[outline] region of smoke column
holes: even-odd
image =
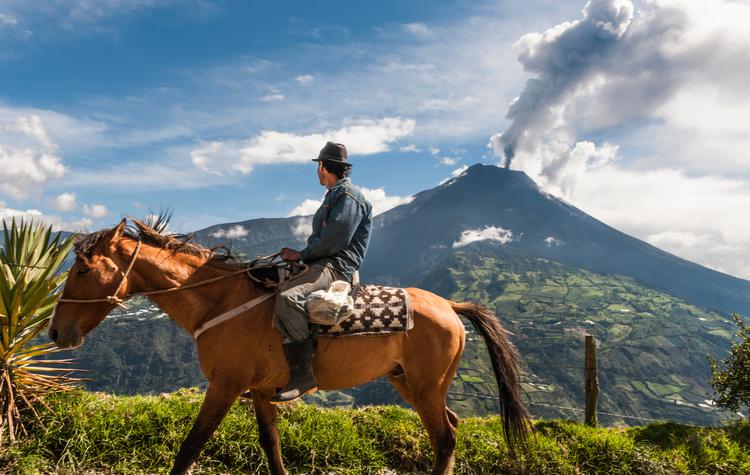
[[[583,19],[563,23],[548,30],[544,34],[534,33],[524,35],[516,46],[520,50],[519,59],[526,71],[537,73],[537,77],[528,80],[520,96],[511,103],[507,116],[513,122],[506,131],[493,137],[492,142],[497,150],[502,150],[505,158],[505,168],[510,167],[517,149],[532,131],[554,126],[557,107],[576,92],[577,87],[593,76],[605,66],[612,49],[627,33],[633,19],[634,7],[630,0],[590,0],[583,9]]]

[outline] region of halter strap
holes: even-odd
[[[87,303],[106,302],[120,307],[126,309],[124,302],[130,296],[126,296],[124,300],[118,297],[118,296],[125,282],[135,263],[141,247],[141,241],[139,240],[136,245],[136,247],[130,262],[125,272],[121,272],[121,279],[114,293],[104,298],[96,299],[72,299],[62,298],[57,301],[59,302],[76,303]]]
[[[169,293],[188,289],[208,284],[245,272],[253,281],[261,281],[249,274],[250,270],[266,267],[269,265],[252,265],[259,260],[274,259],[279,253],[257,259],[249,266],[227,274],[195,283],[186,285],[177,286],[165,289],[132,293],[121,299],[118,295],[134,265],[141,248],[141,243],[139,239],[129,265],[122,274],[121,279],[114,293],[104,298],[94,299],[76,299],[60,298],[57,302],[70,303],[91,303],[106,302],[126,309],[124,301],[135,295],[153,295]],[[276,296],[276,292],[270,292],[255,298],[241,305],[219,315],[211,318],[192,331],[192,336],[196,341],[202,333],[251,309]],[[302,271],[291,278],[296,278],[309,271],[309,266],[302,264]]]

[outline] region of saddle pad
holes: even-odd
[[[354,299],[354,313],[350,317],[336,325],[330,326],[320,326],[318,336],[331,336],[335,337],[344,336],[385,334],[405,332],[413,328],[413,312],[406,291],[402,288],[371,285],[363,285]]]

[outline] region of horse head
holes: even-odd
[[[98,325],[118,304],[118,299],[124,299],[130,291],[132,276],[124,275],[129,264],[136,256],[126,254],[127,250],[121,244],[126,223],[124,218],[117,226],[80,237],[75,248],[76,259],[70,270],[64,286],[61,298],[56,307],[49,326],[48,335],[60,348],[75,348],[82,344],[84,336]]]

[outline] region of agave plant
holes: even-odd
[[[36,338],[47,326],[66,275],[61,269],[76,236],[64,238],[59,232],[53,235],[51,227],[37,223],[12,220],[10,227],[3,220],[3,242],[0,251],[0,448],[6,439],[13,443],[19,435],[25,433],[24,420],[32,415],[38,419],[38,408],[44,404],[43,398],[47,393],[69,389],[76,380],[65,375],[70,369],[66,366],[71,360],[50,357],[51,352],[60,351],[51,343],[42,343]]]

